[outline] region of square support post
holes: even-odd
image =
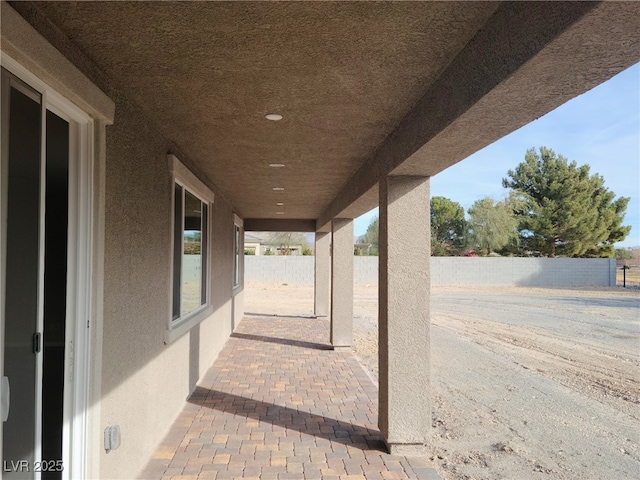
[[[379,426],[391,454],[406,455],[425,455],[431,427],[430,394],[430,337],[429,333],[430,281],[430,214],[429,177],[401,176],[391,176],[381,181],[379,191],[379,390]]]
[[[331,267],[331,326],[330,337],[334,350],[351,348],[353,338],[353,282],[354,233],[353,219],[341,219],[332,220],[332,244]]]
[[[314,296],[315,294],[314,309],[315,317],[327,317],[329,313],[331,278],[330,239],[330,232],[315,232],[315,258],[314,256],[315,267]]]

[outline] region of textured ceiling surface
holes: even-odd
[[[213,181],[241,215],[263,228],[326,229],[333,217],[354,217],[377,205],[377,182],[385,175],[433,175],[640,61],[640,2],[242,2],[93,2],[11,2],[14,6],[92,78],[113,94],[117,90],[133,101],[201,174]],[[264,119],[269,112],[284,116],[278,123]]]
[[[499,2],[248,2],[42,2],[36,4],[39,10],[67,35],[131,99],[141,106],[155,123],[225,194],[244,217],[274,218],[277,210],[285,212],[280,218],[317,218],[356,170],[368,159],[404,116],[499,6]],[[267,113],[279,113],[285,118],[277,123],[264,119]],[[270,163],[283,163],[284,168],[270,168]],[[272,187],[284,187],[285,191],[274,191]]]

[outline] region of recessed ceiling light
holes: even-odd
[[[265,115],[265,118],[272,121],[278,121],[282,119],[283,118],[282,115],[271,113],[273,114],[269,114]]]
[[[273,190],[276,191],[284,191],[284,187],[273,187]]]
[[[276,168],[281,168],[285,166],[284,164],[278,163],[273,163],[269,164],[269,167]]]
[[[276,212],[277,215],[284,215],[284,212]]]
[[[285,204],[283,202],[279,202],[278,201],[277,206],[282,206]]]

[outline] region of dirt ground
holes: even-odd
[[[622,286],[625,282],[627,286],[633,286],[636,288],[640,288],[640,268],[636,267],[632,267],[624,272],[623,272],[621,268],[616,268],[616,282],[618,286]]]
[[[433,429],[432,442],[433,462],[445,479],[640,479],[640,291],[618,288],[566,289],[436,287],[432,289],[431,313],[432,405]],[[246,288],[246,313],[313,315],[313,289],[309,287],[272,286]],[[354,350],[362,365],[377,379],[377,287],[356,287],[354,303]]]

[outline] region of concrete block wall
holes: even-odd
[[[378,285],[378,257],[368,256],[363,256],[359,257],[357,255],[354,259],[354,285]]]
[[[607,286],[615,285],[615,260],[609,259],[535,258],[496,258],[432,257],[431,261],[432,283],[442,285],[492,285],[546,287]]]
[[[602,286],[616,286],[615,259],[524,258],[443,257],[431,257],[431,285],[486,285],[509,286],[551,287]],[[286,257],[282,256],[260,257],[246,256],[245,261],[245,280],[248,285],[279,285],[285,283],[289,285],[312,286],[314,279],[314,266],[313,257]],[[378,285],[378,257],[356,257],[354,259],[354,285]]]
[[[249,255],[245,257],[245,285],[283,285],[281,284],[304,286],[313,286],[314,282],[314,256],[251,256]]]

